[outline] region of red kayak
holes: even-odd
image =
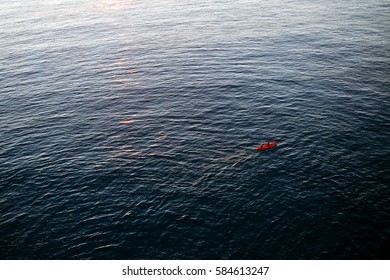
[[[259,151],[263,151],[269,149],[270,149],[277,146],[277,142],[275,141],[270,142],[264,143],[257,147],[256,149]]]

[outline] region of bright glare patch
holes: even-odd
[[[96,5],[100,11],[104,11],[106,12],[113,11],[122,9],[127,3],[132,2],[128,0],[101,0],[96,3]]]

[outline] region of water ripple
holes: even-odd
[[[389,123],[388,73],[390,69],[388,23],[389,6],[378,1],[360,2],[352,8],[338,1],[285,1],[281,7],[279,1],[190,1],[185,5],[176,1],[153,2],[121,1],[44,1],[21,4],[4,0],[0,5],[0,80],[0,122],[0,233],[1,259],[387,259],[389,244]],[[259,153],[256,149],[259,143],[278,140],[278,148]]]

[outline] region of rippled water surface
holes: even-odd
[[[90,0],[25,1],[2,0],[0,7],[0,259],[388,259],[390,250],[390,105],[390,2],[385,0],[318,1],[276,0],[188,0],[184,1]],[[278,140],[278,147],[264,152],[255,151],[259,143]]]

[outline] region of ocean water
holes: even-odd
[[[35,0],[29,1],[1,0],[0,8],[0,259],[390,259],[390,2],[385,0],[309,0],[223,0],[143,0]],[[278,140],[277,148],[263,152],[255,151],[259,143]]]

